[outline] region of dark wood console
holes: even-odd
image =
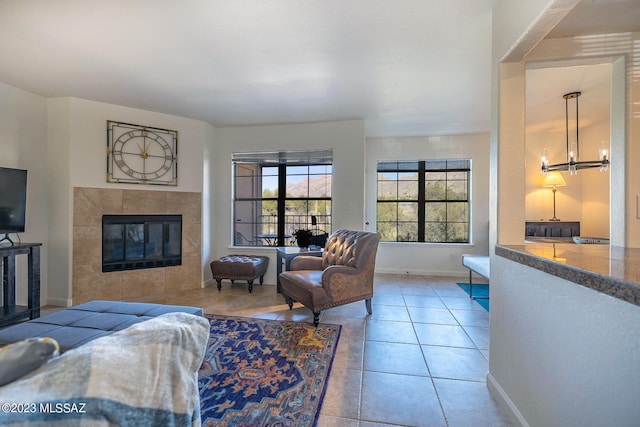
[[[580,221],[525,221],[525,236],[528,237],[565,238],[569,238],[580,235]]]
[[[6,326],[27,319],[34,319],[40,317],[40,249],[41,243],[23,243],[10,246],[0,246],[0,255],[2,266],[2,281],[3,285],[2,302],[2,310],[0,313],[0,327]],[[15,278],[16,262],[16,255],[27,255],[28,259],[28,302],[26,306],[16,304],[16,282]]]

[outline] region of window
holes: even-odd
[[[382,241],[395,242],[464,243],[469,243],[470,202],[469,197],[471,164],[471,160],[421,160],[419,161],[387,161],[378,163],[377,172],[377,229]]]
[[[299,229],[309,229],[318,235],[331,230],[331,197],[332,151],[319,151],[287,152],[237,153],[233,155],[234,185],[234,246],[286,246],[295,244],[293,233]]]

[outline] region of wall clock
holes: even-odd
[[[168,185],[177,185],[177,149],[178,135],[177,131],[125,123],[108,120],[107,125],[107,182]]]

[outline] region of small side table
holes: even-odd
[[[288,246],[284,247],[277,247],[277,292],[281,294],[280,275],[281,272],[289,270],[291,262],[294,258],[301,255],[310,256],[315,256],[319,257],[322,256],[323,248],[313,249],[305,249],[294,246]]]

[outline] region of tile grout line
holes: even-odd
[[[449,426],[449,422],[437,388],[436,387],[434,379],[422,345],[416,329],[415,328],[415,323],[411,317],[410,312],[409,317],[411,321],[412,328],[416,337],[416,340],[420,349],[429,377],[441,411],[446,426]],[[405,301],[405,306],[409,312],[408,308],[406,306],[406,299],[403,293],[403,298]]]
[[[357,413],[358,417],[357,419],[359,427],[362,420],[362,409],[364,402],[364,379],[365,367],[364,365],[365,361],[366,339],[367,329],[368,323],[365,319],[364,328],[362,336],[362,351],[360,363],[360,372],[359,403]],[[372,303],[372,314],[373,312],[373,301]]]

